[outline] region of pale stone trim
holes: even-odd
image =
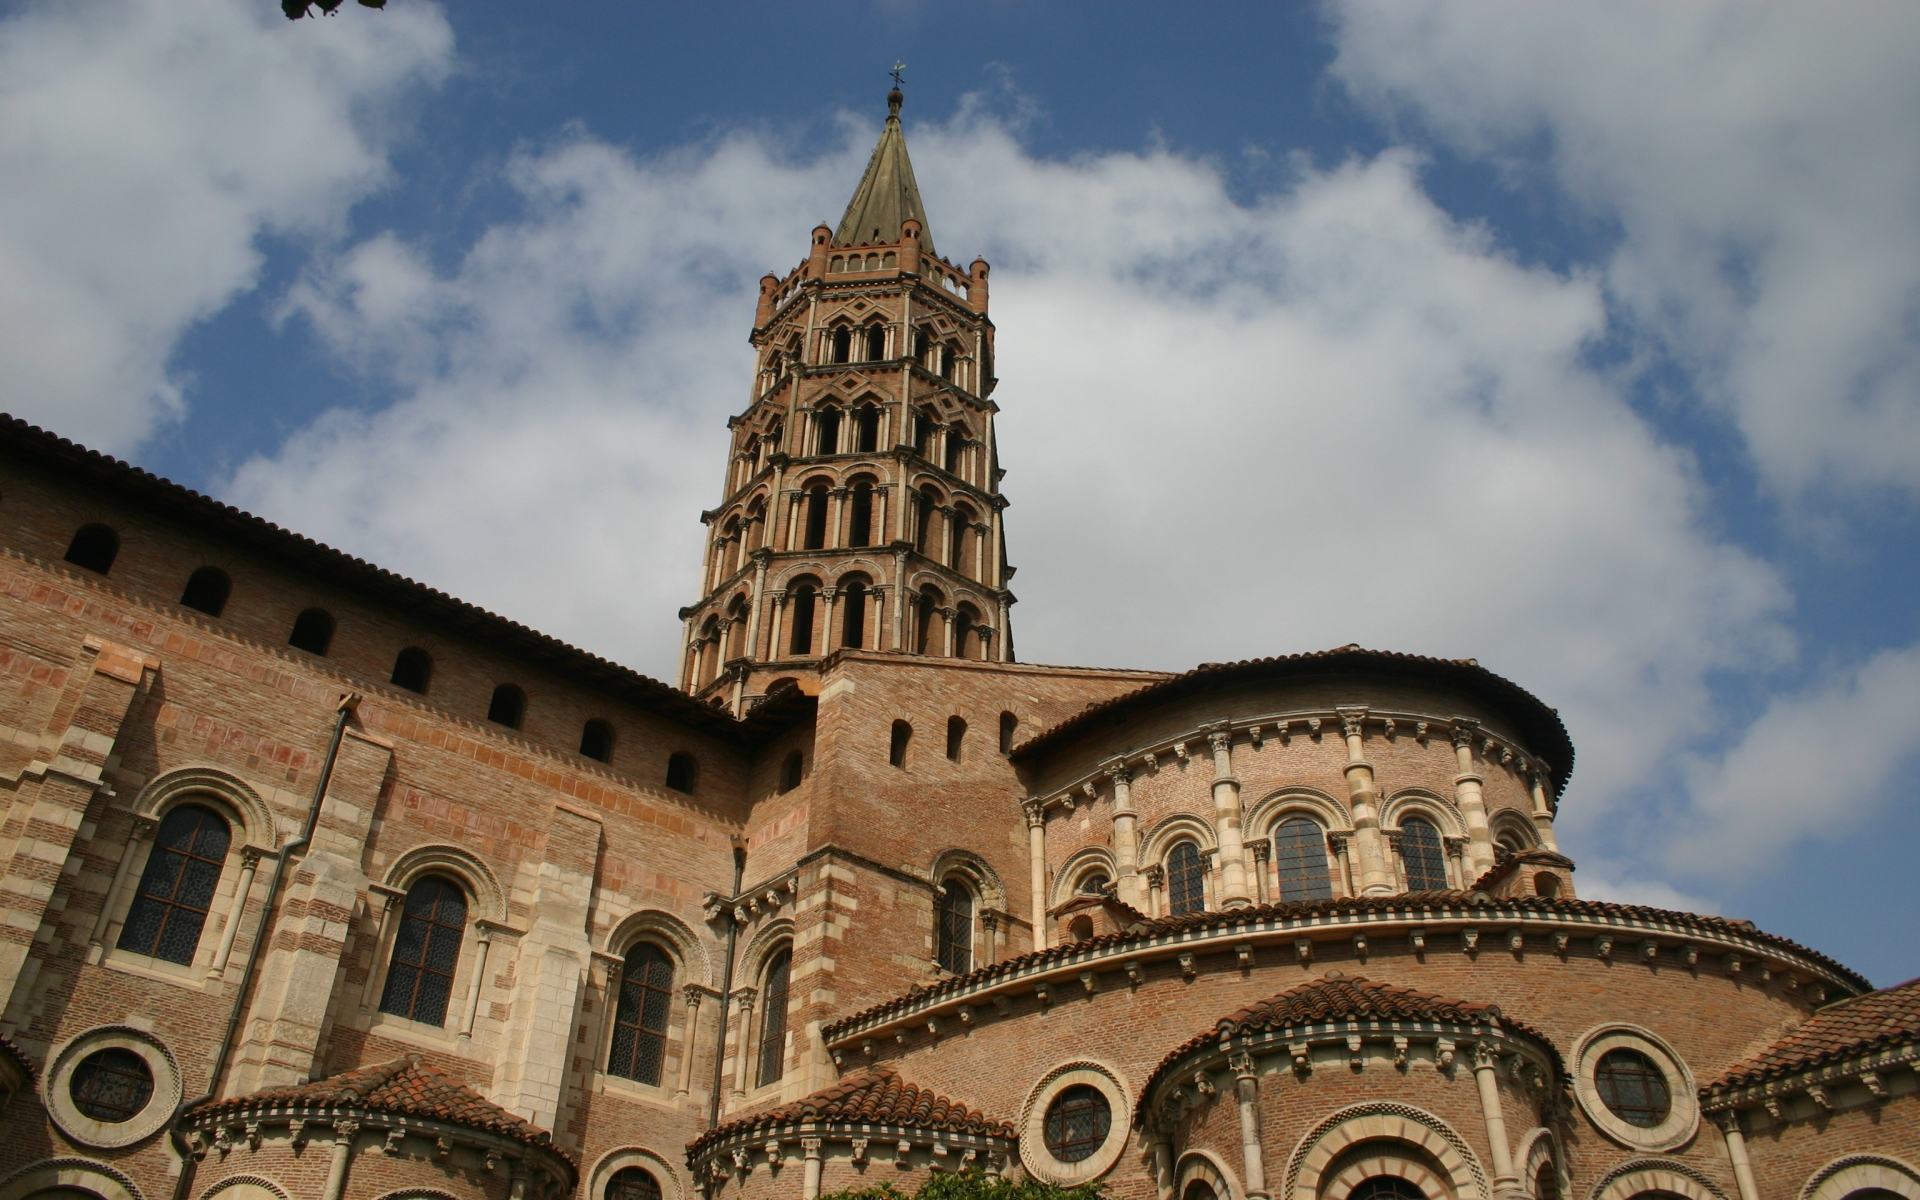
[[[677,959],[680,970],[696,978],[677,981],[702,983],[709,987],[717,986],[713,966],[704,941],[679,917],[660,909],[642,909],[629,914],[611,929],[604,943],[605,954],[621,961],[635,943],[647,939],[649,935],[662,942]]]
[[[1870,1153],[1850,1155],[1837,1159],[1823,1167],[1810,1178],[1801,1193],[1802,1200],[1841,1200],[1857,1191],[1873,1188],[1881,1189],[1912,1200],[1920,1200],[1920,1168],[1891,1156]]]
[[[1645,1158],[1630,1160],[1615,1167],[1596,1183],[1591,1193],[1591,1200],[1625,1200],[1647,1191],[1664,1191],[1692,1200],[1728,1200],[1726,1193],[1713,1179],[1697,1168],[1680,1160]]]
[[[1080,881],[1089,874],[1106,873],[1111,883],[1118,883],[1118,868],[1112,852],[1104,846],[1083,846],[1072,853],[1061,866],[1054,880],[1051,908],[1067,903],[1081,894],[1079,890]]]
[[[1101,1178],[1116,1165],[1133,1139],[1130,1133],[1133,1102],[1118,1070],[1097,1060],[1074,1060],[1052,1068],[1030,1091],[1016,1125],[1020,1158],[1027,1171],[1037,1178],[1067,1188]],[[1111,1122],[1107,1141],[1090,1157],[1074,1163],[1060,1163],[1046,1150],[1044,1132],[1046,1112],[1056,1096],[1076,1085],[1091,1086],[1104,1095],[1111,1110]]]
[[[251,1174],[242,1174],[223,1179],[201,1193],[200,1200],[210,1200],[215,1196],[239,1189],[251,1189],[256,1193],[262,1193],[277,1200],[290,1200],[290,1194],[285,1187],[268,1177]],[[241,1191],[233,1200],[261,1200],[258,1196]]]
[[[1441,1118],[1417,1107],[1395,1102],[1366,1102],[1335,1111],[1302,1137],[1289,1159],[1282,1188],[1275,1193],[1282,1200],[1317,1200],[1323,1183],[1321,1172],[1350,1146],[1368,1140],[1398,1141],[1414,1147],[1430,1156],[1447,1174],[1446,1192],[1460,1200],[1491,1200],[1485,1169],[1464,1138]]]
[[[1594,1127],[1621,1146],[1640,1151],[1667,1151],[1689,1143],[1698,1131],[1700,1112],[1695,1081],[1684,1060],[1660,1037],[1645,1027],[1610,1021],[1590,1029],[1577,1038],[1568,1059],[1577,1103]],[[1594,1075],[1599,1059],[1609,1051],[1622,1048],[1638,1051],[1659,1067],[1665,1077],[1671,1106],[1668,1118],[1658,1127],[1644,1128],[1626,1122],[1609,1110],[1598,1093]]]
[[[146,1200],[132,1178],[109,1165],[78,1157],[58,1157],[39,1161],[19,1168],[0,1182],[0,1200],[20,1200],[46,1189],[62,1187],[91,1191],[107,1200]]]
[[[1247,1194],[1230,1165],[1213,1152],[1199,1149],[1185,1151],[1178,1159],[1174,1174],[1173,1196],[1178,1200],[1184,1197],[1188,1185],[1197,1178],[1212,1186],[1220,1200],[1245,1200]]]
[[[467,849],[449,844],[428,844],[411,848],[393,861],[383,882],[388,886],[403,894],[424,875],[437,872],[450,874],[464,884],[473,903],[467,921],[484,920],[505,923],[507,915],[505,894],[493,872],[482,859]]]
[[[587,1200],[598,1200],[606,1184],[617,1171],[630,1167],[640,1167],[652,1173],[662,1186],[663,1200],[684,1200],[689,1190],[688,1184],[665,1156],[645,1147],[628,1145],[611,1149],[599,1158],[588,1173]]]

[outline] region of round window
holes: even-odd
[[[1361,1181],[1349,1194],[1349,1200],[1427,1200],[1423,1191],[1407,1179],[1389,1175],[1377,1175]]]
[[[1663,1152],[1685,1144],[1695,1135],[1699,1124],[1699,1109],[1693,1077],[1675,1051],[1651,1031],[1637,1026],[1613,1024],[1594,1028],[1577,1040],[1571,1059],[1574,1093],[1582,1112],[1595,1128],[1617,1143],[1640,1151]]]
[[[1602,1101],[1609,1110],[1626,1122],[1641,1128],[1655,1128],[1666,1122],[1671,1110],[1670,1095],[1664,1074],[1652,1060],[1636,1050],[1622,1047],[1607,1051],[1598,1061],[1595,1071],[1595,1087]]]
[[[1044,1139],[1049,1152],[1062,1163],[1076,1163],[1091,1157],[1106,1143],[1111,1130],[1112,1110],[1106,1096],[1096,1088],[1085,1085],[1076,1085],[1063,1090],[1049,1105],[1045,1116]]]
[[[132,1120],[146,1108],[154,1093],[154,1078],[145,1058],[128,1049],[112,1048],[99,1051],[83,1059],[74,1070],[68,1087],[75,1107],[88,1118],[105,1123],[120,1124]]]

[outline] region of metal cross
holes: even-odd
[[[897,60],[890,72],[891,76],[896,87],[903,87],[904,82],[903,75],[906,65],[901,61]]]

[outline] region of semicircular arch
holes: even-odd
[[[86,1191],[105,1200],[144,1200],[142,1192],[131,1177],[108,1164],[79,1157],[63,1156],[30,1163],[12,1172],[0,1181],[0,1200],[22,1200],[40,1191],[59,1188]]]
[[[663,1200],[683,1200],[689,1191],[679,1173],[665,1156],[645,1147],[629,1145],[613,1148],[599,1158],[588,1175],[587,1200],[603,1200],[605,1188],[615,1174],[631,1166],[650,1171],[661,1185]]]
[[[430,873],[451,874],[465,884],[474,901],[474,917],[503,923],[507,916],[505,894],[493,872],[482,859],[464,848],[447,844],[428,844],[410,849],[395,859],[383,882],[397,891],[405,892],[421,877]]]
[[[1270,836],[1271,827],[1292,814],[1309,815],[1329,831],[1351,831],[1353,827],[1347,807],[1332,796],[1317,789],[1295,786],[1279,790],[1259,800],[1247,810],[1245,826],[1252,838]]]
[[[690,927],[679,918],[662,910],[648,909],[632,913],[616,924],[609,933],[604,944],[606,953],[623,958],[639,941],[663,942],[687,973],[708,986],[714,986],[713,965],[703,943]]]
[[[930,867],[930,878],[936,889],[948,878],[959,874],[971,883],[985,906],[1001,910],[1006,910],[1006,892],[996,870],[980,855],[963,849],[951,848],[937,853]]]
[[[1210,853],[1218,847],[1217,838],[1212,824],[1199,816],[1187,813],[1175,813],[1160,819],[1144,833],[1141,840],[1143,862],[1151,862],[1163,859],[1177,842],[1184,839],[1196,841],[1203,852]]]
[[[1174,1165],[1174,1195],[1177,1200],[1183,1200],[1189,1185],[1196,1180],[1204,1182],[1213,1189],[1218,1200],[1245,1200],[1246,1194],[1241,1186],[1238,1175],[1222,1156],[1206,1149],[1189,1149],[1181,1154]]]
[[[1626,1200],[1645,1192],[1662,1192],[1683,1197],[1687,1200],[1727,1200],[1726,1194],[1710,1176],[1682,1160],[1663,1158],[1635,1158],[1617,1165],[1597,1182],[1590,1193],[1592,1200]]]
[[[1097,872],[1106,874],[1111,881],[1118,877],[1118,869],[1111,851],[1104,847],[1089,846],[1080,848],[1068,856],[1056,874],[1050,908],[1066,903],[1080,894],[1081,882],[1089,875]]]
[[[1398,829],[1405,818],[1412,816],[1422,816],[1433,822],[1444,836],[1462,837],[1468,835],[1465,819],[1452,801],[1426,789],[1410,788],[1392,794],[1386,798],[1381,811],[1381,827],[1388,829]]]
[[[1894,1157],[1878,1154],[1855,1154],[1841,1157],[1825,1165],[1811,1176],[1801,1192],[1802,1200],[1844,1200],[1855,1193],[1868,1190],[1881,1190],[1912,1200],[1920,1200],[1920,1168]]]
[[[131,812],[157,821],[173,807],[190,800],[211,798],[217,802],[214,806],[242,829],[244,843],[269,851],[276,850],[281,842],[278,825],[270,808],[248,784],[227,772],[211,766],[194,765],[167,772],[157,777],[140,790],[131,807]]]
[[[1457,1200],[1491,1200],[1486,1170],[1466,1140],[1440,1117],[1411,1105],[1385,1101],[1360,1103],[1336,1111],[1315,1125],[1299,1140],[1286,1165],[1283,1187],[1276,1200],[1318,1200],[1323,1175],[1352,1145],[1364,1141],[1401,1142],[1422,1152],[1442,1169]]]

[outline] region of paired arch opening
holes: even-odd
[[[524,718],[527,698],[521,688],[509,682],[497,686],[491,696],[487,718],[490,722],[518,730]]]
[[[212,617],[220,617],[231,594],[232,586],[230,578],[224,571],[216,567],[207,566],[196,569],[189,577],[179,602],[182,607],[193,609]]]
[[[330,613],[320,608],[309,608],[298,615],[288,636],[288,644],[294,648],[322,657],[327,655],[335,630],[335,622]]]
[[[409,647],[399,651],[389,680],[393,685],[420,694],[427,693],[433,670],[433,660],[426,650],[416,647]]]
[[[90,523],[80,527],[73,536],[64,557],[67,562],[102,575],[109,573],[120,548],[120,538],[116,531],[104,524]]]

